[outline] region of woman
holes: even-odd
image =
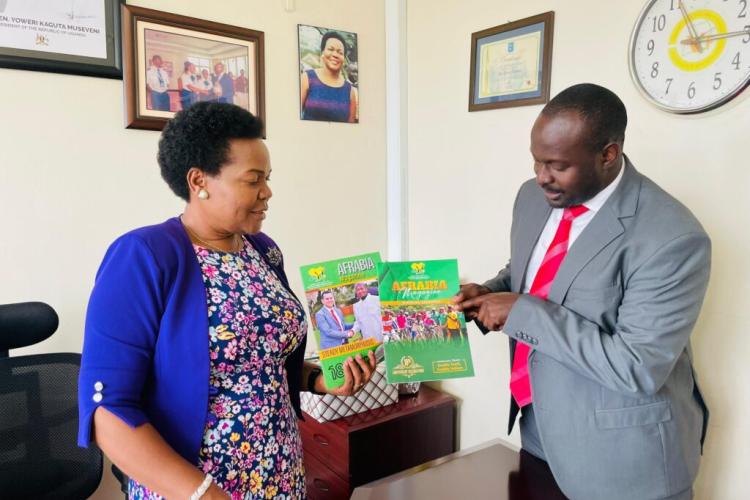
[[[158,160],[164,180],[187,204],[182,215],[153,226],[137,229],[117,239],[110,247],[99,270],[89,304],[79,384],[80,427],[78,444],[86,447],[92,436],[108,457],[130,477],[129,498],[305,498],[301,442],[296,420],[300,415],[299,392],[304,389],[340,395],[352,395],[370,379],[375,365],[374,356],[346,360],[344,387],[327,391],[319,369],[303,364],[307,325],[302,306],[288,286],[281,253],[273,241],[260,231],[272,195],[269,185],[270,163],[260,120],[237,106],[203,101],[180,112],[165,127],[159,145]]]
[[[346,58],[344,37],[337,32],[329,31],[321,39],[321,68],[308,70],[301,74],[301,97],[302,119],[309,120],[331,121],[356,123],[358,119],[358,96],[357,89],[346,79],[342,73]]]
[[[182,110],[188,109],[193,104],[198,101],[202,89],[200,87],[195,65],[189,61],[185,61],[184,66],[184,71],[180,78],[180,97]]]

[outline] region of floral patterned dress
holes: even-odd
[[[306,495],[301,441],[294,410],[290,401],[283,361],[299,346],[306,333],[307,327],[302,306],[284,286],[276,274],[249,242],[245,241],[245,247],[238,253],[217,252],[195,244],[194,248],[202,271],[208,301],[210,362],[209,409],[198,465],[204,473],[211,473],[216,483],[234,499],[304,499]],[[154,500],[162,498],[131,479],[129,486],[129,498]]]

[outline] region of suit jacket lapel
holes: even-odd
[[[523,214],[523,225],[519,231],[519,236],[512,241],[512,250],[511,254],[514,258],[511,261],[511,285],[512,291],[518,293],[522,290],[524,277],[532,252],[552,210],[542,195],[540,199],[530,204],[527,212]]]
[[[569,250],[556,275],[547,299],[561,305],[572,282],[587,263],[612,241],[624,232],[625,229],[620,219],[634,215],[640,190],[640,176],[626,157],[624,167],[625,171],[619,185],[579,236]]]

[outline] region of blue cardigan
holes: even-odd
[[[99,269],[88,306],[79,383],[79,446],[87,447],[91,439],[92,418],[97,406],[103,406],[133,428],[149,421],[171,447],[189,462],[196,464],[208,411],[209,361],[208,318],[205,289],[199,265],[192,244],[179,218],[172,218],[160,224],[134,230],[118,238],[109,248]],[[299,395],[305,346],[304,340],[285,362],[290,398],[297,415],[301,418]],[[291,292],[283,267],[281,252],[268,235],[245,235]]]

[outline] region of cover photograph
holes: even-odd
[[[447,260],[388,262],[381,263],[378,272],[384,336],[384,345],[387,379],[389,383],[402,383],[418,381],[427,381],[474,376],[474,372],[464,315],[453,307],[452,298],[459,290],[459,282],[457,260]]]
[[[314,334],[319,347],[319,355],[326,385],[332,388],[341,386],[344,381],[343,360],[360,352],[363,357],[367,355],[367,351],[376,349],[383,342],[383,334],[377,275],[378,265],[381,261],[379,253],[376,252],[312,264],[301,267],[302,279]]]

